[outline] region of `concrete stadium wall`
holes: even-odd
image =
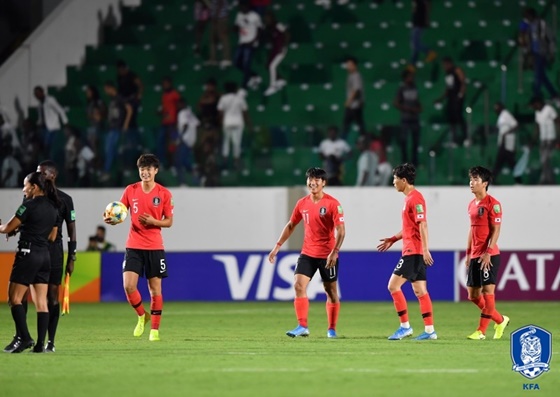
[[[27,108],[35,104],[32,93],[32,88],[37,85],[48,86],[61,86],[66,84],[66,66],[80,64],[84,58],[86,45],[98,45],[99,15],[105,18],[111,7],[120,24],[119,2],[129,6],[138,6],[142,0],[65,0],[48,16],[30,36],[0,68],[0,103],[6,108],[11,120],[16,121],[19,117],[27,115]]]
[[[290,188],[228,188],[206,189],[173,188],[175,207],[174,224],[172,228],[163,231],[167,251],[267,251],[271,249],[288,219],[296,199],[306,194],[304,187]],[[490,192],[503,203],[504,216],[499,245],[502,250],[553,250],[559,247],[557,227],[559,215],[555,211],[560,193],[560,187],[491,187]],[[375,248],[380,238],[392,235],[400,230],[401,221],[400,217],[404,196],[390,187],[379,188],[329,187],[327,192],[338,198],[344,208],[347,234],[343,249],[347,251],[369,251]],[[419,187],[426,199],[430,238],[430,249],[435,250],[461,250],[465,248],[468,229],[467,204],[472,198],[469,188],[465,187]],[[88,236],[93,234],[97,225],[102,223],[101,215],[107,203],[120,198],[123,189],[66,189],[73,196],[77,213],[78,250],[83,250],[87,246]],[[21,189],[0,190],[0,218],[6,223],[21,203]],[[127,221],[123,224],[108,228],[108,240],[116,244],[119,250],[123,251],[129,227]],[[282,249],[298,251],[301,245],[300,229]],[[0,241],[0,251],[14,250],[16,241],[12,238],[9,242]],[[393,249],[400,250],[401,246],[399,242]]]

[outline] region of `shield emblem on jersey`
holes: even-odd
[[[159,197],[155,197],[154,196],[153,201],[154,206],[157,206],[161,203],[161,199]]]
[[[324,216],[327,212],[327,211],[326,207],[321,207],[319,211],[320,215],[320,216]]]
[[[483,207],[479,207],[478,210],[478,216],[481,217],[482,217],[484,213],[484,209]]]

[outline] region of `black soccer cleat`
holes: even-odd
[[[35,342],[31,339],[24,341],[19,337],[18,337],[16,342],[14,345],[13,349],[9,350],[11,351],[5,351],[8,353],[20,353],[26,350],[27,349],[32,348],[35,344]]]
[[[44,353],[46,352],[44,347],[40,344],[35,344],[35,345],[31,351],[29,352],[32,353]]]
[[[15,334],[11,342],[7,345],[5,347],[3,350],[3,352],[10,353],[15,347],[15,343],[16,345],[18,338]]]
[[[45,347],[45,352],[48,353],[54,353],[55,351],[55,346],[53,342],[49,341]]]

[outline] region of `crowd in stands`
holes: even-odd
[[[161,120],[154,150],[160,159],[162,167],[174,175],[179,185],[219,186],[221,174],[242,171],[243,132],[253,128],[246,98],[259,89],[266,97],[278,93],[287,83],[278,70],[288,51],[290,38],[289,27],[276,19],[271,7],[272,0],[241,0],[235,4],[227,0],[197,0],[194,7],[195,41],[193,56],[209,55],[203,64],[209,68],[216,68],[216,76],[223,69],[233,67],[239,69],[239,81],[225,81],[221,87],[215,78],[208,78],[198,102],[189,104],[174,86],[171,77],[161,76],[161,105],[158,110]],[[35,87],[34,92],[38,109],[36,122],[28,119],[17,126],[0,110],[1,149],[0,187],[19,187],[22,176],[34,169],[39,159],[51,158],[65,170],[65,186],[110,186],[122,183],[122,178],[132,175],[138,154],[149,149],[144,146],[137,114],[142,106],[144,87],[141,76],[129,68],[125,60],[118,60],[115,79],[104,83],[103,87],[87,86],[85,92],[88,127],[83,132],[70,125],[64,107],[42,87]],[[411,53],[409,63],[402,73],[402,82],[393,100],[393,106],[400,114],[400,127],[396,132],[371,134],[364,123],[365,91],[359,60],[350,56],[346,59],[347,78],[342,125],[328,127],[318,149],[319,157],[328,173],[330,185],[354,184],[341,178],[345,162],[352,153],[358,153],[356,186],[390,185],[392,165],[387,161],[386,147],[391,140],[399,146],[401,161],[418,165],[423,104],[415,82],[415,72],[421,54],[425,55],[424,62],[434,62],[438,57],[432,45],[423,43],[423,31],[429,27],[430,0],[413,0],[411,23]],[[546,23],[533,8],[527,8],[519,28],[519,45],[529,65],[534,69],[534,86],[530,105],[535,112],[535,132],[538,136],[542,170],[540,184],[556,183],[550,156],[556,148],[558,119],[553,103],[560,101],[558,92],[547,75],[547,66],[556,56],[553,35]],[[444,147],[468,147],[471,143],[464,116],[468,77],[463,69],[449,57],[442,56],[445,90],[436,102],[445,102],[444,109],[450,131]],[[516,159],[516,133],[519,123],[502,103],[496,102],[494,108],[497,115],[498,151],[495,158],[494,173],[498,176],[504,166],[514,172],[515,183],[522,183],[523,165],[527,160],[526,150]],[[268,86],[260,89],[263,78],[253,70],[256,51],[267,51]],[[230,47],[231,20],[237,33],[237,47],[232,51]],[[347,1],[316,0],[316,4],[327,8]],[[350,131],[355,127],[359,134],[356,142],[349,142]],[[549,92],[550,102],[542,97],[542,87]]]

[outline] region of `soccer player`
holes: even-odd
[[[468,233],[465,263],[468,269],[467,283],[468,299],[481,309],[479,325],[476,331],[467,337],[468,339],[477,340],[482,340],[486,338],[485,334],[491,320],[495,322],[494,326],[495,332],[493,338],[500,339],[510,320],[507,316],[503,316],[495,309],[495,290],[500,262],[500,254],[497,242],[499,237],[502,219],[502,208],[500,202],[486,192],[492,179],[492,172],[480,165],[469,169],[469,183],[471,191],[475,197],[468,205],[468,212],[471,226]]]
[[[58,219],[56,239],[48,244],[50,259],[50,273],[48,283],[48,289],[47,300],[49,316],[48,331],[48,341],[44,351],[51,353],[55,353],[55,338],[60,315],[59,293],[64,267],[64,254],[62,232],[62,223],[65,222],[68,236],[68,254],[66,264],[65,273],[72,275],[76,258],[76,249],[77,245],[74,204],[71,196],[56,188],[56,179],[58,175],[58,170],[56,164],[50,160],[45,160],[38,165],[37,172],[41,173],[46,179],[50,180],[55,188],[60,205],[58,207],[59,215]],[[21,337],[16,330],[16,334],[10,344],[6,346],[5,350],[9,350],[13,348],[13,344]],[[28,292],[22,299],[23,311],[27,313]]]
[[[302,250],[295,269],[295,280],[294,284],[295,294],[294,306],[298,324],[296,328],[285,333],[290,337],[309,336],[308,321],[309,302],[306,291],[308,284],[318,269],[327,295],[326,307],[328,323],[327,338],[337,338],[336,327],[340,306],[340,302],[337,289],[338,269],[338,254],[345,236],[344,216],[342,207],[336,199],[323,191],[326,184],[327,176],[326,171],[320,168],[309,168],[306,173],[309,194],[298,201],[293,211],[289,221],[284,228],[275,246],[269,254],[269,261],[273,264],[281,246],[290,236],[299,222],[303,220],[304,230],[304,237]]]
[[[44,341],[49,323],[49,308],[47,304],[47,295],[50,272],[50,257],[48,244],[56,239],[57,232],[59,200],[53,182],[37,171],[30,174],[25,178],[23,190],[25,199],[14,215],[6,225],[0,225],[0,232],[9,236],[19,229],[20,235],[18,247],[10,277],[10,282],[8,288],[9,303],[17,332],[15,340],[3,350],[8,353],[19,353],[33,346],[33,353],[44,353]],[[26,320],[26,312],[22,304],[31,285],[34,289],[33,297],[37,313],[37,345],[33,340],[30,335]]]
[[[405,203],[402,213],[402,230],[393,236],[381,239],[377,249],[382,252],[386,251],[398,240],[403,239],[402,256],[389,279],[388,288],[393,299],[395,308],[400,319],[400,327],[387,339],[392,340],[400,340],[413,334],[413,329],[409,323],[406,299],[401,289],[405,282],[411,282],[413,290],[418,299],[425,329],[416,339],[421,340],[427,340],[438,339],[434,328],[432,303],[427,288],[427,279],[426,274],[427,266],[431,266],[434,262],[428,247],[428,233],[426,204],[423,196],[414,186],[416,171],[414,166],[409,163],[405,163],[393,169],[393,184],[397,190],[405,194]]]
[[[127,299],[138,315],[138,321],[133,333],[134,337],[140,337],[144,332],[145,324],[151,319],[150,341],[160,341],[159,329],[163,306],[162,289],[162,279],[168,276],[161,228],[170,228],[173,223],[173,201],[170,191],[154,181],[159,169],[159,160],[154,154],[142,154],[137,161],[139,176],[141,181],[127,186],[120,200],[129,210],[131,221],[130,231],[126,244],[126,252],[123,267],[123,284]],[[137,289],[138,279],[142,276],[146,277],[151,298],[150,315],[145,310],[142,303],[142,297]],[[110,218],[105,217],[104,221],[108,224],[115,225]]]

